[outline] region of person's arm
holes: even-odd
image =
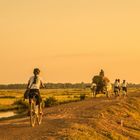
[[[30,82],[29,80],[26,88],[29,89]]]
[[[45,86],[42,80],[42,77],[40,80],[40,86],[41,88],[45,88]]]
[[[27,89],[28,89],[31,88],[29,87],[30,85],[31,78],[28,80]]]

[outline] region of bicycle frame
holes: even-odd
[[[39,105],[36,105],[36,98],[34,94],[33,98],[30,99],[30,123],[32,127],[34,127],[37,121],[38,126],[39,125],[40,125],[42,121],[42,114],[40,114],[40,110]]]

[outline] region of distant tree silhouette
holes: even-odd
[[[76,88],[82,88],[80,89],[89,88],[90,87],[90,83],[86,83],[82,82],[80,83],[74,83],[76,84],[68,83],[46,83],[45,86],[46,89],[61,89]],[[0,89],[25,89],[27,86],[27,84],[10,84],[6,85],[0,85]]]

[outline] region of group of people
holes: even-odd
[[[39,90],[41,86],[44,87],[44,85],[40,76],[39,77],[40,71],[38,68],[36,68],[33,70],[33,74],[35,74],[31,77],[30,78],[28,82],[27,89],[30,89],[29,100],[30,103],[30,100],[34,94],[35,93],[37,93],[38,97],[37,95],[37,103],[39,106],[40,109],[40,104],[42,100],[40,95],[40,91]],[[100,88],[102,92],[102,88],[100,87],[104,87],[106,84],[106,88],[109,82],[110,84],[110,80],[106,77],[104,76],[104,72],[102,69],[99,74],[99,76],[94,76],[94,78],[92,80],[92,84],[96,83],[97,88],[96,89],[98,93],[98,88],[99,86],[99,90],[100,92]],[[126,80],[123,80],[122,84],[120,81],[120,79],[116,79],[114,83],[114,92],[116,96],[119,96],[120,94],[121,89],[123,94],[123,95],[127,95],[127,85]],[[102,82],[99,81],[103,81],[103,85]]]
[[[108,97],[108,93],[111,93],[112,91],[113,90],[116,97],[120,95],[122,95],[126,96],[127,94],[127,85],[126,80],[123,80],[122,84],[120,80],[121,79],[116,79],[112,87],[112,83],[111,85],[110,81],[105,75],[104,70],[101,69],[100,73],[99,71],[99,75],[95,75],[92,80],[91,87],[92,92],[96,94],[102,93],[106,93]]]
[[[122,84],[120,81],[120,79],[116,79],[114,83],[114,92],[116,96],[119,96],[120,94],[121,89],[122,91],[122,93],[123,95],[127,95],[127,84],[126,80],[123,80]]]

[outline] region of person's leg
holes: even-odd
[[[41,103],[42,105],[42,99],[40,95],[40,91],[38,89],[38,96],[37,101],[39,112],[42,113],[42,108]]]
[[[127,97],[127,87],[125,87],[125,94]]]
[[[118,87],[114,87],[114,91],[116,98],[119,94],[117,93],[119,92]]]
[[[30,116],[30,108],[31,102],[31,98],[29,96],[29,105],[28,109],[27,116]]]

